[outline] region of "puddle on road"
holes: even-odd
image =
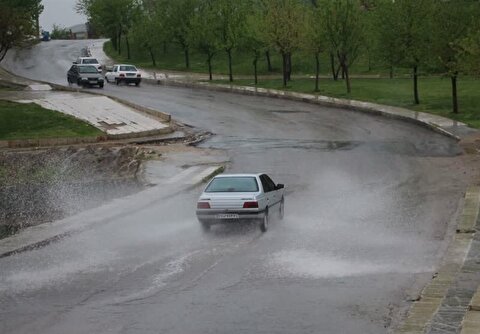
[[[311,112],[304,110],[267,110],[272,113],[290,114],[297,114],[301,113],[305,114],[309,114]]]
[[[354,141],[339,141],[317,140],[278,139],[266,138],[256,138],[244,139],[236,137],[220,137],[222,138],[209,140],[208,143],[212,148],[223,149],[232,149],[239,150],[246,149],[250,151],[253,149],[261,150],[272,149],[288,149],[288,148],[309,150],[326,151],[344,151],[351,150],[359,146],[362,143]]]
[[[425,268],[421,269],[415,268],[400,268],[390,264],[378,264],[353,260],[344,259],[326,254],[321,254],[304,250],[290,250],[288,251],[281,251],[274,254],[267,258],[266,266],[270,274],[277,277],[297,277],[315,279],[359,276],[375,274],[395,273],[402,272],[423,272]]]
[[[380,141],[376,140],[370,141],[340,140],[291,139],[273,138],[244,138],[229,136],[216,136],[206,142],[203,146],[210,148],[221,149],[247,150],[249,152],[256,150],[260,152],[273,149],[301,149],[309,151],[331,152],[340,151],[350,151],[359,148],[366,150],[394,155],[400,155],[416,157],[452,157],[461,154],[461,150],[455,141],[450,141],[440,142],[434,140],[428,141],[411,142],[403,141]]]

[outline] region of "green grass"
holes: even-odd
[[[45,109],[36,104],[24,104],[0,100],[0,140],[32,139],[49,138],[82,137],[103,135],[103,132],[88,124],[75,118],[56,111]]]
[[[340,80],[336,81],[329,79],[320,79],[320,95],[357,100],[402,107],[418,111],[426,112],[446,117],[464,122],[472,127],[480,128],[480,79],[461,77],[458,82],[459,114],[452,114],[451,86],[449,78],[435,77],[424,77],[419,80],[420,105],[414,105],[413,100],[412,79],[376,79],[356,78],[352,79],[352,93],[347,95],[344,81]],[[294,79],[285,90],[307,93],[314,93],[314,79]],[[260,80],[258,87],[283,90],[282,80]],[[233,84],[254,86],[253,79],[249,80],[236,80]],[[217,80],[216,83],[227,83],[229,82]]]

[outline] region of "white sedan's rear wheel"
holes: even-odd
[[[284,213],[285,207],[284,209],[285,203],[285,201],[283,197],[280,203],[279,214],[279,218],[281,221],[284,217]]]
[[[208,232],[210,229],[211,225],[206,221],[199,220],[200,226],[201,224],[202,229],[204,232]]]
[[[268,229],[269,219],[268,215],[268,211],[266,211],[264,216],[260,224],[260,228],[263,233],[267,231]]]

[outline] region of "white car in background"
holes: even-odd
[[[235,223],[245,220],[253,220],[258,221],[262,232],[266,232],[268,228],[269,218],[272,214],[277,214],[280,219],[283,219],[284,213],[285,197],[283,184],[275,184],[268,175],[262,173],[260,174],[222,174],[215,177],[208,184],[198,200],[196,214],[198,219],[204,230],[208,230],[212,224]]]
[[[99,73],[103,71],[103,68],[96,58],[92,57],[80,57],[72,64],[81,65],[91,65],[96,67]]]
[[[123,82],[127,84],[134,83],[137,87],[141,81],[141,74],[139,70],[133,65],[125,64],[116,64],[112,66],[111,70],[106,73],[105,77],[108,82],[116,83],[118,85]]]

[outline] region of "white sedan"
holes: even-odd
[[[109,82],[115,83],[118,85],[123,82],[127,84],[134,83],[137,87],[141,81],[141,74],[138,70],[134,65],[122,64],[116,64],[118,65],[113,65],[112,69],[105,74],[106,81]]]
[[[211,225],[223,223],[236,222],[243,220],[254,220],[259,221],[260,228],[262,232],[267,231],[270,215],[277,213],[279,218],[283,219],[284,213],[285,197],[283,184],[275,184],[267,174],[224,174],[214,177],[208,184],[198,200],[196,214],[199,221],[204,229],[208,230]]]

